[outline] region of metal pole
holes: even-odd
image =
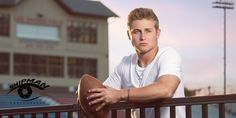
[[[224,62],[224,69],[223,71],[225,72],[223,72],[224,76],[223,74],[224,78],[224,89],[223,87],[224,91],[224,94],[226,94],[226,10],[229,9],[234,9],[234,3],[232,2],[226,1],[226,2],[222,0],[218,1],[212,3],[216,6],[213,6],[213,8],[219,8],[223,9],[224,13],[224,24],[223,22],[224,26],[224,58],[223,56]]]
[[[226,93],[226,8],[224,8],[224,96]]]

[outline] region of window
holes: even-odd
[[[30,70],[31,62],[31,57],[29,55],[21,54],[15,54],[14,57],[14,74],[17,75],[31,75],[31,70],[30,72],[31,68]]]
[[[0,52],[0,74],[9,74],[9,61],[10,57],[9,59],[9,53],[4,53]]]
[[[59,39],[59,31],[58,27],[52,26],[33,25],[31,24],[17,24],[16,29],[16,35],[18,38],[29,39],[47,40],[52,41],[58,41]]]
[[[0,36],[9,36],[10,28],[10,18],[9,14],[0,14]]]
[[[47,67],[48,71],[48,76],[53,77],[64,77],[64,58],[60,57],[53,56],[49,56],[48,59],[48,69]]]
[[[89,74],[95,77],[97,76],[97,60],[95,59],[87,58],[83,58],[69,57],[68,60],[68,76],[71,78],[79,78],[84,74]]]
[[[68,42],[83,43],[96,44],[97,42],[97,25],[94,23],[84,22],[80,22],[70,21],[68,24],[67,30],[67,34]]]
[[[21,54],[15,54],[14,57],[14,74],[17,75],[32,75],[39,76],[56,77],[64,77],[64,59],[63,57],[55,56],[34,55]]]

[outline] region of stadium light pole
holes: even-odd
[[[218,8],[223,9],[224,13],[224,94],[226,94],[226,10],[229,9],[234,9],[234,3],[232,2],[229,1],[231,0],[219,0],[215,2],[213,2],[213,8]]]

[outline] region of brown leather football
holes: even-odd
[[[79,103],[82,109],[88,117],[93,118],[107,118],[108,114],[109,111],[108,106],[103,107],[101,110],[97,111],[96,110],[99,104],[95,104],[91,106],[87,104],[90,102],[87,99],[88,94],[89,96],[88,90],[94,88],[106,88],[99,80],[94,77],[87,74],[84,74],[81,78],[78,85],[78,91],[77,89],[78,99],[78,105]]]

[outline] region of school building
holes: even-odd
[[[81,0],[0,0],[0,92],[1,90],[0,96],[5,92],[9,90],[9,86],[14,83],[23,79],[33,78],[46,83],[50,86],[48,94],[52,96],[71,96],[75,93],[79,79],[82,74],[86,73],[96,77],[102,82],[108,75],[109,66],[108,35],[108,17],[118,17],[116,14],[103,4],[97,1]]]

